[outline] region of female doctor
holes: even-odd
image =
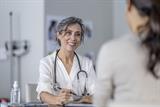
[[[79,102],[92,103],[92,96],[94,92],[94,85],[95,73],[92,62],[88,59],[77,54],[75,51],[80,45],[83,40],[84,36],[84,24],[83,26],[82,21],[80,18],[72,17],[68,17],[60,22],[57,27],[57,40],[59,44],[60,48],[51,54],[45,57],[40,60],[40,66],[39,70],[40,74],[38,85],[37,87],[38,97],[41,101],[50,104],[57,105],[61,105],[71,100],[75,100],[75,98],[80,98]]]

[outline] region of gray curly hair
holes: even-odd
[[[66,31],[68,27],[69,26],[73,24],[79,24],[81,28],[81,42],[84,41],[84,37],[85,27],[82,21],[82,19],[75,17],[70,17],[63,19],[57,26],[56,31],[57,29],[57,32],[61,33],[62,31]],[[60,41],[56,38],[56,40],[57,40],[59,45],[61,45]]]

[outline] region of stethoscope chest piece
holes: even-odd
[[[53,86],[54,91],[58,91],[62,88],[60,88],[60,84],[58,83],[54,83]]]

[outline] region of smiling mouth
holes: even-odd
[[[76,43],[67,43],[71,46],[76,46]]]

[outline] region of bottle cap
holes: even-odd
[[[13,88],[18,88],[18,81],[14,81]]]

